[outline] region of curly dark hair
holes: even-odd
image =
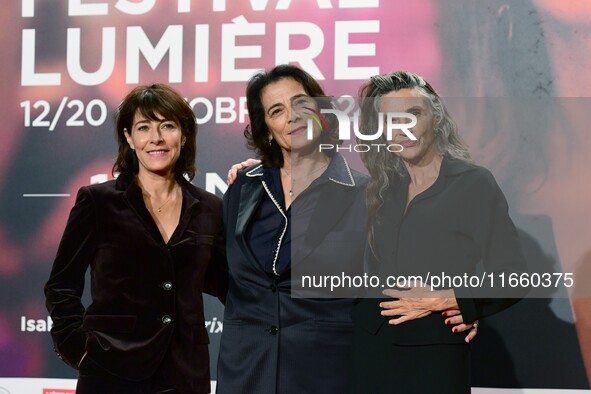
[[[263,107],[261,94],[265,87],[282,79],[290,78],[300,83],[307,94],[316,100],[319,109],[328,109],[333,108],[331,97],[327,97],[318,82],[308,73],[297,66],[289,65],[279,65],[268,71],[264,71],[254,75],[249,81],[246,90],[247,106],[250,122],[245,128],[244,133],[248,146],[256,152],[265,167],[283,167],[283,155],[280,147],[275,140],[269,142],[268,136],[270,132],[265,121],[265,112]],[[338,144],[338,137],[336,133],[336,118],[328,115],[326,119],[329,126],[327,131],[321,134],[321,143]],[[328,155],[335,153],[331,149]]]
[[[195,163],[197,124],[193,110],[181,95],[169,86],[162,84],[153,84],[149,86],[139,86],[133,89],[123,100],[114,112],[115,132],[118,145],[118,154],[112,169],[113,173],[118,172],[136,175],[139,170],[137,159],[129,145],[125,136],[124,129],[131,130],[135,114],[137,110],[149,120],[159,120],[158,114],[167,119],[174,120],[180,127],[185,141],[178,159],[173,170],[176,179],[180,181],[185,174],[190,180],[194,178],[196,171]]]

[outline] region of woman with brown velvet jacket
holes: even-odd
[[[57,354],[68,364],[79,370],[77,393],[210,393],[208,338],[204,324],[202,291],[224,300],[227,272],[222,228],[221,199],[192,185],[185,177],[192,179],[195,173],[196,123],[192,109],[178,93],[164,84],[136,87],[122,102],[115,112],[116,133],[119,150],[113,172],[121,173],[116,180],[80,188],[69,218],[45,289],[46,304],[54,323],[51,333]],[[86,307],[80,302],[89,265],[92,303]]]

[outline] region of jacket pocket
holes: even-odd
[[[215,235],[209,234],[200,234],[194,231],[190,230],[186,230],[184,241],[185,238],[195,243],[199,243],[213,244],[214,236]]]
[[[323,328],[337,329],[348,330],[352,330],[354,324],[350,321],[338,321],[318,320],[314,320],[314,324],[316,327]]]
[[[109,332],[128,333],[134,331],[137,321],[137,316],[129,315],[87,315],[84,320],[83,327],[83,331],[96,331]]]
[[[196,244],[205,244],[212,245],[214,240],[214,236],[212,235],[195,235],[191,237],[193,238],[193,239]]]

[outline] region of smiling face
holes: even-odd
[[[313,121],[313,137],[311,141],[307,137],[307,126],[312,110],[317,111],[316,101],[308,95],[302,85],[293,78],[283,78],[266,86],[261,93],[261,100],[265,114],[265,122],[270,132],[269,139],[273,138],[285,154],[295,151],[302,151],[317,146],[321,131],[318,125]]]
[[[139,175],[150,173],[166,177],[172,174],[175,165],[180,155],[181,149],[185,139],[179,126],[175,121],[163,118],[160,114],[156,113],[157,120],[151,120],[147,118],[139,110],[135,113],[130,133],[126,128],[125,130],[125,136],[130,147],[135,150],[138,159],[139,169]]]
[[[419,164],[429,162],[437,153],[435,147],[435,120],[428,99],[421,94],[417,87],[412,89],[402,89],[397,91],[393,91],[385,95],[380,98],[380,112],[385,114],[389,112],[403,112],[410,113],[416,116],[417,120],[416,126],[409,129],[414,136],[417,137],[417,141],[412,140],[399,129],[394,129],[392,137],[394,143],[402,145],[404,149],[397,154],[405,161],[414,164]],[[410,119],[405,118],[395,121],[398,123],[408,123]]]

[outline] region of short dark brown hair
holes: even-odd
[[[180,155],[173,170],[176,179],[180,180],[184,174],[190,179],[194,178],[196,171],[195,162],[197,125],[193,110],[182,96],[169,86],[162,83],[135,87],[123,100],[114,112],[115,132],[118,145],[118,154],[111,172],[129,173],[134,175],[138,173],[139,167],[135,154],[130,147],[125,136],[124,129],[131,133],[134,118],[137,111],[150,120],[160,120],[157,114],[166,119],[173,120],[180,126],[185,142],[181,149]]]
[[[274,139],[269,143],[269,130],[265,121],[265,114],[261,94],[265,87],[282,79],[290,78],[301,84],[304,90],[310,97],[315,98],[319,109],[326,109],[333,108],[331,98],[326,96],[320,85],[310,74],[298,67],[291,65],[279,65],[268,71],[264,71],[254,75],[249,81],[246,90],[247,106],[250,122],[245,128],[244,133],[248,146],[256,152],[265,167],[283,167],[283,156],[280,147]],[[322,143],[338,144],[338,136],[336,136],[336,119],[331,116],[326,116],[330,128],[321,134]]]

